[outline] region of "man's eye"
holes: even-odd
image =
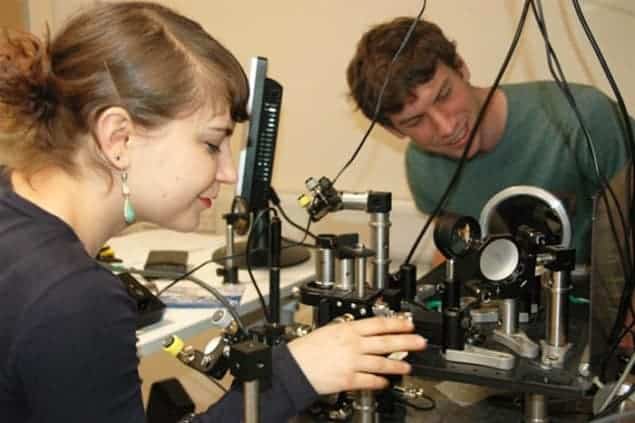
[[[410,128],[413,128],[417,126],[423,121],[424,117],[425,116],[421,116],[408,122],[408,123],[406,126]]]

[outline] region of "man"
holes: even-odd
[[[578,121],[562,93],[554,82],[543,82],[502,85],[496,90],[467,155],[468,163],[446,207],[450,211],[478,218],[485,203],[496,193],[507,187],[515,185],[532,185],[541,187],[566,201],[569,208],[578,263],[589,263],[589,238],[592,209],[592,196],[600,189],[591,155]],[[425,213],[431,213],[445,190],[467,143],[479,112],[490,89],[470,85],[470,69],[457,52],[454,44],[446,38],[438,26],[426,21],[419,21],[410,39],[392,68],[389,83],[383,96],[378,122],[395,135],[410,140],[406,155],[407,178],[418,208]],[[374,113],[379,92],[386,76],[388,65],[413,22],[413,18],[399,18],[376,26],[363,36],[346,72],[351,94],[361,111],[370,119]],[[606,96],[592,87],[570,84],[571,90],[593,141],[602,174],[609,180],[624,166],[626,158],[624,143],[625,135],[616,105]]]
[[[517,185],[531,185],[540,187],[567,201],[578,264],[590,263],[590,231],[593,207],[592,197],[600,188],[591,153],[578,120],[555,82],[541,82],[502,85],[495,91],[467,155],[467,162],[460,179],[445,208],[456,213],[478,218],[485,203],[494,195],[506,187]],[[481,108],[490,89],[471,85],[469,67],[456,51],[456,46],[446,38],[439,27],[427,21],[419,21],[405,47],[391,69],[390,81],[383,95],[377,122],[398,137],[410,139],[406,154],[406,166],[408,182],[417,206],[424,213],[431,213],[442,196],[462,154]],[[378,97],[392,59],[413,22],[413,18],[398,18],[371,28],[359,41],[356,52],[348,67],[347,77],[352,97],[365,116],[371,119],[374,115]],[[595,88],[571,83],[570,88],[592,139],[600,171],[608,181],[624,168],[627,160],[624,125],[615,103]]]

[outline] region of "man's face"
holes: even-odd
[[[430,81],[415,88],[412,96],[401,111],[389,116],[393,126],[390,130],[400,136],[405,136],[411,138],[422,150],[456,159],[460,158],[467,143],[470,132],[474,126],[480,105],[474,89],[468,82],[469,74],[465,65],[457,71],[440,62],[437,66],[436,73]],[[483,149],[478,131],[467,156],[470,159]]]

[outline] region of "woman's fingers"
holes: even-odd
[[[419,335],[413,334],[403,334],[399,335],[393,335],[371,336],[365,337],[360,340],[360,349],[362,353],[371,354],[389,354],[396,351],[416,351],[424,349],[426,346],[426,340]]]
[[[360,356],[355,364],[356,373],[362,373],[385,374],[385,375],[392,374],[396,374],[401,375],[410,373],[411,368],[410,364],[400,360],[394,360],[381,356],[367,355]]]
[[[406,319],[383,317],[374,317],[372,318],[361,319],[349,323],[356,333],[362,336],[382,335],[383,334],[396,333],[413,332],[414,326],[412,322]]]
[[[411,368],[409,364],[399,360],[392,360],[385,357],[395,351],[411,351],[425,348],[425,340],[420,336],[408,333],[414,330],[413,324],[405,319],[376,317],[363,319],[354,322],[328,325],[320,328],[306,336],[293,341],[289,345],[290,351],[314,388],[321,394],[326,394],[346,390],[371,389],[380,389],[386,386],[388,382],[382,375],[395,374],[408,374]],[[324,351],[326,351],[337,360],[325,360]]]
[[[389,384],[389,381],[384,377],[368,373],[356,373],[351,380],[350,385],[346,390],[359,390],[363,389],[378,390],[386,388]]]

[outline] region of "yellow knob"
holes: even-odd
[[[313,199],[309,196],[305,194],[303,194],[299,196],[298,201],[299,205],[303,208],[305,208],[309,206],[312,200]]]
[[[184,347],[184,343],[182,339],[174,335],[169,335],[164,342],[164,351],[175,357],[182,351]]]
[[[114,257],[114,251],[110,246],[106,245],[104,245],[104,246],[100,248],[100,250],[98,254],[101,257]]]

